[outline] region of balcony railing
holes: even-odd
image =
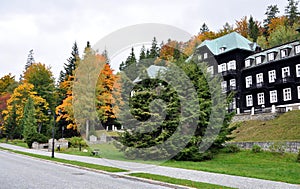
[[[236,70],[230,69],[232,70],[229,70],[221,72],[222,76],[235,75],[237,74],[237,70]]]
[[[295,82],[295,78],[291,77],[287,77],[283,78],[279,78],[275,80],[275,83],[278,84],[290,83],[294,83]]]

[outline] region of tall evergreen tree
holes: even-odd
[[[33,50],[32,48],[29,52],[27,59],[27,61],[25,65],[25,69],[26,71],[28,67],[30,67],[34,62],[35,64],[35,60],[33,55],[34,53],[33,54]]]
[[[67,64],[66,62],[64,67],[65,71],[65,78],[66,76],[65,80],[69,79],[66,77],[72,76],[74,75],[74,71],[75,71],[77,65],[76,64],[76,60],[77,62],[80,58],[79,57],[79,52],[78,47],[76,41],[75,41],[73,46],[72,49],[71,55],[67,60]]]
[[[265,14],[267,17],[267,18],[263,20],[264,26],[265,32],[264,30],[264,35],[267,36],[269,28],[269,26],[268,26],[271,22],[272,19],[276,18],[278,13],[280,12],[277,6],[278,5],[271,5],[269,6],[268,6]]]
[[[143,45],[140,52],[139,61],[145,59],[146,57],[146,51],[145,53],[146,50],[144,45]]]
[[[298,1],[292,0],[288,0],[288,4],[285,8],[285,13],[288,18],[288,24],[291,26],[295,25],[294,24],[299,22],[300,11],[299,13],[298,7],[299,1],[297,0]]]
[[[33,143],[32,139],[36,134],[37,136],[37,121],[35,117],[35,109],[33,101],[33,99],[29,97],[26,104],[25,104],[23,116],[22,120],[23,130],[23,136],[29,148],[30,146],[31,148],[32,141]]]
[[[125,73],[130,80],[134,80],[138,75],[137,66],[137,60],[134,52],[134,48],[132,46],[130,54],[127,58],[126,61],[121,63],[119,69]]]
[[[249,21],[248,25],[249,23],[248,30],[249,30],[248,33],[249,37],[255,42],[256,42],[259,35],[259,28],[257,24],[257,22],[255,22],[252,16],[250,16]]]
[[[150,53],[148,58],[155,58],[159,57],[159,50],[160,50],[157,43],[156,37],[154,37],[152,41],[151,47],[150,49]]]
[[[205,24],[207,23],[203,23],[203,24],[200,29],[200,34],[202,34],[209,31],[209,29],[207,25]]]

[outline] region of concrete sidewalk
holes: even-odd
[[[251,178],[214,173],[199,171],[176,168],[146,164],[104,159],[105,158],[97,158],[81,156],[71,155],[59,153],[55,153],[55,157],[63,159],[72,160],[102,165],[121,168],[128,170],[131,172],[117,173],[115,174],[128,174],[134,172],[141,172],[162,175],[171,177],[175,178],[186,179],[194,181],[214,184],[236,188],[247,189],[300,189],[300,185],[290,184],[281,182],[271,181],[260,179]],[[37,154],[50,156],[50,152],[30,149],[20,147],[3,143],[0,143],[1,147],[27,152]]]

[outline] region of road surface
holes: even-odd
[[[154,189],[169,188],[164,186],[152,184],[135,180],[118,177],[94,172],[66,166],[45,161],[19,155],[4,151],[0,151],[0,168],[1,172],[0,181],[0,188],[3,189],[57,189],[93,189],[97,188],[102,189],[132,189],[137,188]]]

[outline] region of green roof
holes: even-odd
[[[211,52],[215,55],[218,55],[234,49],[241,49],[250,51],[254,51],[256,46],[256,44],[247,39],[238,33],[237,32],[233,32],[231,33],[215,39],[213,40],[206,40],[197,47],[198,48],[203,46],[207,46]],[[225,49],[223,52],[221,49],[223,46]]]
[[[153,79],[157,77],[159,73],[162,73],[166,71],[167,69],[166,67],[160,66],[152,65],[150,66],[146,69],[148,77],[151,79]],[[138,77],[132,82],[136,83],[141,81],[140,77]]]

